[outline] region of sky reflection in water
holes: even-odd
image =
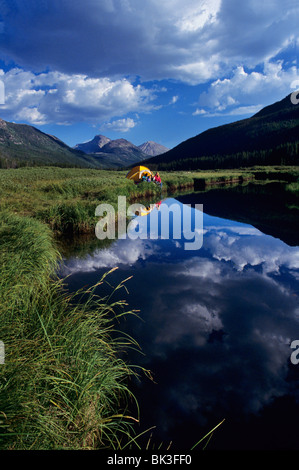
[[[299,338],[298,282],[299,278],[299,247],[290,247],[280,240],[264,234],[252,226],[203,214],[203,246],[200,250],[190,251],[183,250],[184,240],[117,240],[107,249],[96,251],[82,259],[70,259],[66,261],[63,274],[70,275],[69,282],[71,288],[95,283],[108,268],[119,266],[114,275],[114,283],[132,275],[133,279],[128,282],[130,308],[139,309],[142,320],[129,319],[124,327],[140,344],[145,355],[132,356],[132,360],[152,370],[156,385],[145,379],[134,385],[141,404],[141,430],[156,424],[156,440],[174,440],[174,447],[189,448],[209,429],[225,418],[228,426],[218,433],[214,446],[220,448],[249,447],[273,448],[283,445],[299,449],[299,442],[291,441],[299,415],[297,404],[299,400],[298,386],[299,382],[298,367],[290,363],[290,341]],[[252,431],[248,424],[253,416],[259,416],[267,406],[272,406],[274,398],[288,397],[292,405],[287,404],[283,419],[279,422],[279,412],[274,408],[270,421],[263,416],[254,422],[255,439],[247,434]],[[258,425],[264,432],[263,442],[259,441]],[[166,204],[172,204],[174,200],[168,199]]]

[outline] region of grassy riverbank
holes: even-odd
[[[38,168],[25,168],[0,170],[0,197],[1,205],[0,210],[6,209],[14,213],[29,216],[44,222],[54,231],[61,234],[92,233],[96,225],[95,209],[101,202],[110,203],[116,208],[119,195],[126,196],[128,203],[148,197],[158,202],[168,194],[181,189],[202,190],[213,185],[236,184],[248,181],[281,180],[288,182],[290,191],[296,191],[299,174],[298,167],[259,167],[241,170],[229,170],[190,172],[183,171],[168,173],[161,172],[163,184],[162,190],[152,183],[142,183],[137,185],[125,178],[126,171],[101,171],[95,170],[52,168],[42,167]]]
[[[52,168],[22,168],[15,170],[0,170],[0,191],[1,209],[8,209],[12,212],[32,217],[44,222],[54,231],[68,234],[93,232],[96,223],[95,208],[101,203],[109,203],[116,207],[118,194],[130,198],[138,198],[141,194],[145,196],[160,194],[160,189],[154,184],[150,186],[143,184],[138,187],[124,177],[125,173],[121,172],[74,169],[64,169]]]
[[[52,230],[65,234],[84,233],[93,232],[97,221],[95,217],[95,208],[101,203],[105,202],[117,207],[117,199],[119,195],[126,196],[129,203],[143,197],[150,197],[158,201],[167,195],[167,193],[182,189],[199,190],[212,185],[239,183],[241,182],[255,179],[255,175],[261,171],[238,170],[195,172],[185,172],[161,173],[163,184],[162,190],[152,183],[144,183],[137,185],[125,178],[126,171],[106,171],[75,169],[50,168],[42,167],[40,168],[25,168],[0,170],[0,192],[1,210],[7,209],[11,212],[32,217],[46,223]],[[289,173],[296,170],[286,169]]]
[[[93,291],[81,292],[71,295],[65,292],[61,282],[54,277],[59,258],[50,229],[39,221],[2,212],[0,216],[0,264],[1,268],[0,287],[0,337],[5,345],[5,363],[0,366],[0,449],[78,449],[121,448],[133,435],[132,426],[138,418],[137,408],[128,386],[130,377],[136,373],[121,357],[128,346],[136,346],[133,340],[115,334],[115,323],[118,316],[126,313],[127,306],[122,302],[97,297]],[[127,406],[135,414],[132,418],[127,413]],[[106,279],[101,279],[98,283],[104,283]],[[83,295],[85,302],[79,301]]]

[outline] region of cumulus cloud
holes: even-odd
[[[25,120],[33,124],[43,124],[57,120],[58,115],[60,121],[65,124],[78,121],[90,121],[94,123],[108,120],[117,115],[124,115],[130,112],[143,112],[151,110],[156,94],[151,90],[139,85],[134,86],[128,79],[91,78],[84,75],[71,75],[58,72],[50,72],[35,74],[15,67],[8,72],[2,73],[1,78],[5,86],[5,103],[1,108],[2,117],[11,118],[12,116],[17,120]],[[136,125],[132,119],[129,118],[113,122],[112,126],[128,130]]]
[[[212,82],[207,91],[200,95],[198,103],[201,107],[196,110],[194,114],[204,114],[207,116],[215,115],[215,112],[219,114],[228,114],[232,115],[253,114],[259,111],[265,105],[279,99],[289,94],[291,90],[291,85],[298,77],[297,67],[293,66],[284,70],[282,61],[276,62],[268,62],[264,64],[263,71],[259,72],[255,71],[245,71],[243,66],[238,66],[233,72],[231,78],[218,79]]]
[[[203,115],[207,113],[207,111],[206,110],[197,108],[192,114],[195,116],[199,115]]]
[[[131,118],[122,118],[124,119],[119,119],[111,122],[105,123],[101,126],[101,130],[105,131],[106,130],[111,130],[117,132],[127,132],[131,129],[135,127],[137,123]]]
[[[168,79],[191,85],[210,85],[208,91],[200,95],[193,116],[242,115],[253,114],[264,106],[289,93],[291,83],[299,77],[296,71],[296,49],[298,42],[298,4],[292,0],[286,0],[283,4],[278,0],[240,2],[236,0],[147,0],[141,4],[140,0],[79,0],[75,2],[68,0],[18,1],[2,0],[1,5],[1,20],[2,58],[9,64],[13,62],[20,68],[5,73],[4,80],[8,88],[5,106],[1,105],[2,117],[13,120],[24,120],[34,124],[44,124],[54,121],[65,125],[82,119],[97,124],[107,123],[123,132],[130,128],[129,113],[160,109],[152,104],[157,91],[144,83]],[[287,62],[277,61],[281,54],[286,54]],[[176,95],[167,104],[173,104],[178,100]]]

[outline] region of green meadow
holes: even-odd
[[[298,167],[281,167],[215,171],[161,173],[163,184],[162,189],[152,183],[135,184],[125,178],[126,171],[111,171],[37,167],[0,170],[0,297],[0,340],[5,344],[5,363],[0,365],[0,449],[111,449],[138,448],[136,425],[139,419],[138,405],[130,390],[131,376],[150,373],[125,362],[125,350],[131,347],[140,349],[133,339],[117,332],[118,317],[125,315],[136,315],[124,301],[114,301],[114,290],[126,289],[125,281],[111,289],[111,294],[102,298],[94,294],[96,288],[69,294],[56,274],[61,257],[58,240],[62,236],[93,233],[96,225],[95,208],[103,202],[110,203],[116,208],[119,195],[126,196],[129,203],[148,198],[158,201],[178,190],[203,190],[215,185],[244,183],[251,181],[279,180],[285,182],[287,191],[298,197]],[[99,284],[109,283],[109,272],[106,277],[99,279]]]
[[[136,186],[132,181],[125,179],[126,171],[104,171],[84,169],[67,169],[52,167],[25,168],[0,170],[0,192],[1,210],[9,210],[10,212],[35,218],[46,224],[56,232],[67,233],[81,233],[88,232],[94,229],[95,217],[95,209],[101,202],[109,203],[116,207],[119,195],[126,196],[128,203],[149,197],[158,201],[170,192],[183,189],[202,189],[212,184],[240,182],[250,179],[254,179],[254,174],[246,170],[231,170],[199,172],[185,172],[161,173],[163,184],[162,190],[153,183],[142,183]]]

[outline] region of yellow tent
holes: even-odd
[[[143,166],[136,166],[127,173],[126,178],[131,179],[136,183],[140,181],[141,181],[142,177],[145,176],[149,176],[153,177],[153,175],[152,173],[147,167]]]

